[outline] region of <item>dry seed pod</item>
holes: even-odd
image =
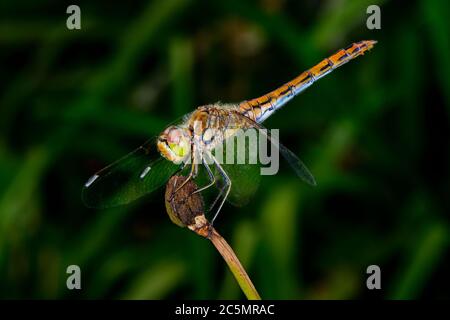
[[[191,179],[185,183],[186,177],[179,175],[173,175],[166,185],[165,199],[166,209],[171,221],[181,227],[187,227],[198,234],[204,237],[209,237],[210,226],[209,223],[204,215],[204,204],[200,193],[194,193],[198,188],[194,181]],[[182,184],[183,186],[179,189]]]

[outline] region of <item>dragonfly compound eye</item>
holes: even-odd
[[[180,164],[187,159],[190,153],[190,138],[188,132],[188,130],[174,126],[171,126],[164,131],[160,136],[157,143],[158,149],[163,157],[176,164]]]

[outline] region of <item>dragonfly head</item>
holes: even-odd
[[[189,131],[188,129],[183,128],[176,126],[170,126],[163,131],[158,138],[157,145],[159,151],[163,157],[176,164],[180,164],[188,158],[190,154],[190,147],[191,143]]]

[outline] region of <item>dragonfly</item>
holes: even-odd
[[[149,140],[132,152],[91,176],[85,184],[82,191],[83,202],[89,207],[106,208],[127,204],[160,188],[176,173],[185,170],[187,175],[185,182],[199,177],[199,167],[205,168],[206,184],[194,192],[201,192],[215,186],[218,194],[210,208],[216,209],[210,224],[213,224],[226,200],[236,205],[244,204],[256,189],[258,178],[246,164],[226,164],[218,162],[213,151],[233,136],[233,129],[265,129],[262,123],[296,96],[324,76],[353,59],[366,53],[377,43],[373,40],[363,40],[338,51],[277,89],[257,98],[229,104],[217,103],[201,106],[183,117],[176,123],[168,126],[158,137]],[[310,185],[315,186],[316,182],[310,171],[296,155],[282,144],[278,144],[278,150],[300,178]],[[271,141],[271,136],[267,133],[266,138]]]

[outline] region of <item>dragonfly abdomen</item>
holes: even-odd
[[[317,80],[356,57],[362,55],[373,47],[376,41],[371,40],[367,41],[361,41],[353,44],[344,49],[339,50],[336,53],[325,59],[310,69],[304,72],[294,79],[273,91],[267,94],[255,99],[244,101],[239,104],[239,112],[257,122],[261,123],[283,106],[298,94],[310,86]]]

